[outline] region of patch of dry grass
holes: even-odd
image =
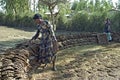
[[[4,26],[0,26],[0,41],[7,41],[15,39],[27,39],[32,38],[30,37],[34,34],[34,30],[33,32],[29,32],[17,29],[13,28],[9,28]]]
[[[18,29],[5,27],[6,26],[0,26],[0,49],[7,49],[8,48],[16,46],[14,45],[28,39],[32,39],[31,38],[35,33],[35,31],[31,32],[26,31]]]

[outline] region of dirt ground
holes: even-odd
[[[33,75],[35,80],[120,80],[120,43],[111,43],[108,45],[93,45],[77,46],[73,48],[68,49],[58,52],[57,67],[57,71],[52,71],[51,69],[51,65],[50,65],[45,69],[44,70],[38,69],[34,75]]]
[[[52,68],[51,65],[49,65],[43,70],[39,69],[33,74],[34,80],[120,80],[120,43],[118,43],[110,42],[109,45],[98,45],[94,44],[92,45],[88,45],[78,46],[66,49],[58,52],[57,55],[57,62],[56,60],[57,71],[52,71],[51,68]],[[18,30],[12,28],[0,27],[0,38],[1,36],[0,43],[0,54],[2,54],[7,48],[14,47],[16,43],[18,43],[27,39],[30,39],[34,32],[29,32]],[[3,34],[4,33],[6,34]]]

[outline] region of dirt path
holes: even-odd
[[[58,57],[57,66],[58,70],[56,71],[51,71],[51,67],[49,66],[43,71],[42,72],[39,68],[34,75],[35,80],[120,80],[120,43],[114,44],[116,43],[105,46],[95,46],[95,44],[93,48],[93,45],[84,46],[72,48],[65,50],[62,51],[58,53]]]

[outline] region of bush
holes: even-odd
[[[72,31],[87,32],[103,32],[104,25],[104,21],[106,17],[109,17],[106,13],[101,13],[95,12],[90,14],[86,12],[82,11],[83,12],[80,12],[76,14],[69,18],[68,19],[65,15],[64,17],[63,14],[59,15],[58,20],[56,26],[58,31],[59,30],[67,30]],[[30,16],[32,15],[28,16],[27,15],[21,16],[17,15],[15,16],[11,14],[6,14],[8,15],[1,13],[0,14],[0,25],[6,26],[19,27],[30,27],[34,28],[35,24],[33,21],[32,17]],[[110,18],[111,22],[111,27],[113,31],[120,31],[120,12],[116,12],[118,13],[113,13],[113,14]],[[47,16],[43,17],[47,19]]]
[[[87,32],[102,32],[103,31],[104,23],[105,15],[102,15],[98,13],[89,14],[85,12],[83,13],[79,13],[74,16],[73,16],[72,20],[68,22],[68,25],[67,30],[73,30],[71,31],[75,30],[73,31]]]
[[[0,25],[6,26],[19,27],[32,27],[36,25],[34,23],[32,17],[26,16],[20,17],[22,16],[17,15],[15,16],[11,14],[7,14],[7,15],[0,13],[0,19],[1,17],[0,21]]]
[[[56,26],[56,29],[59,30],[65,30],[66,29],[65,20],[62,16],[59,16]]]
[[[87,30],[91,32],[103,32],[104,25],[105,15],[103,15],[99,13],[94,13],[90,15],[89,22],[89,28]]]
[[[66,26],[67,18],[66,16],[60,15],[58,18],[56,25],[56,29],[59,30],[66,30]]]
[[[5,23],[5,16],[6,18],[5,14],[1,13],[0,14],[0,25],[4,25]]]
[[[117,12],[119,13],[115,13],[117,14],[113,16],[111,20],[111,27],[113,31],[120,31],[120,12]]]
[[[85,13],[80,13],[76,14],[75,16],[73,16],[72,20],[68,22],[68,25],[67,30],[80,31],[85,31],[85,27],[89,26],[88,25],[88,14],[87,13],[83,14]]]

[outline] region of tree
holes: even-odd
[[[74,1],[72,5],[71,10],[75,10],[77,8],[78,2],[76,1]]]
[[[66,3],[68,1],[66,0],[39,0],[39,3],[43,3],[44,6],[45,4],[48,8],[50,12],[50,16],[51,22],[53,26],[54,29],[56,29],[55,24],[55,17],[58,15],[59,11],[55,13],[53,12],[56,6],[61,3]]]
[[[31,7],[30,2],[30,0],[1,0],[0,3],[1,1],[1,6],[3,6],[3,8],[7,14],[11,14],[16,15],[22,14],[26,12],[29,12],[30,10],[30,5]]]
[[[118,0],[118,6],[117,6],[119,10],[120,8],[120,0]]]
[[[90,0],[89,4],[88,2],[88,8],[87,6],[88,9],[89,14],[90,13],[94,12],[94,1],[92,0]]]

